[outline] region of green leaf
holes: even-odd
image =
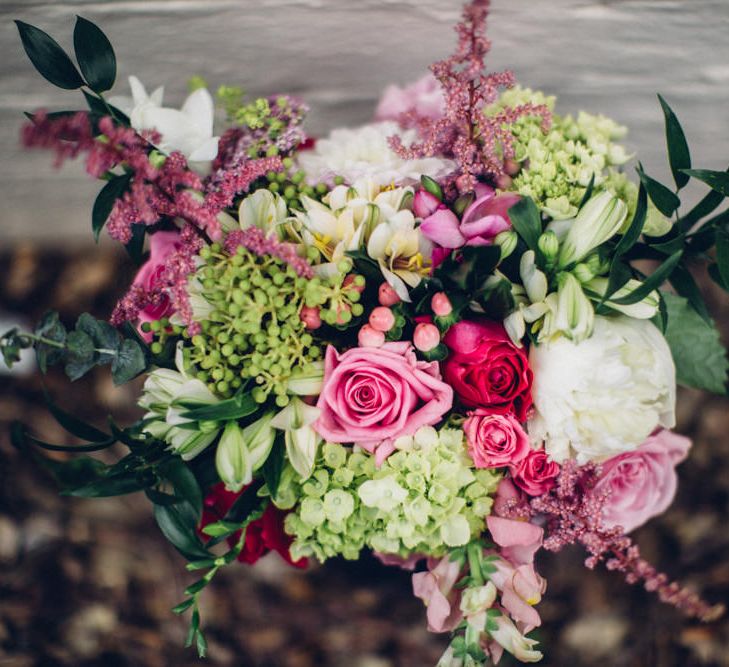
[[[697,169],[688,169],[683,172],[709,185],[712,189],[725,197],[729,197],[729,172]]]
[[[177,605],[171,610],[174,614],[178,615],[184,613],[188,609],[194,604],[194,598],[188,598],[188,599]]]
[[[113,209],[115,202],[128,190],[132,177],[132,173],[114,176],[106,183],[97,196],[92,209],[92,228],[95,241],[98,243],[100,233]]]
[[[108,440],[87,445],[60,445],[49,443],[37,438],[29,433],[25,432],[24,437],[35,445],[45,450],[71,453],[90,452],[100,451],[108,448],[116,441],[110,437]]]
[[[69,57],[56,41],[41,29],[21,21],[15,20],[24,49],[35,68],[43,77],[56,86],[63,89],[71,90],[79,88],[84,85],[84,81],[77,69]]]
[[[202,532],[207,535],[213,537],[222,537],[230,535],[241,529],[240,524],[222,520],[206,525],[202,530]]]
[[[682,255],[682,251],[678,251],[672,255],[661,264],[656,271],[644,280],[639,287],[623,297],[610,299],[612,302],[619,305],[629,305],[639,302],[654,290],[659,288],[668,278],[676,267],[681,259]]]
[[[600,304],[604,304],[611,297],[631,279],[632,275],[629,267],[616,257],[613,261],[611,265],[608,281],[604,295],[601,297]]]
[[[60,321],[57,312],[49,311],[44,314],[34,331],[36,336],[52,341],[61,345],[65,344],[66,334],[66,329]],[[65,352],[64,348],[61,348],[41,342],[36,342],[35,347],[37,362],[42,373],[46,373],[48,365],[53,365],[59,362],[63,359]]]
[[[46,405],[53,416],[60,425],[70,434],[87,441],[96,443],[107,442],[112,436],[81,420],[71,414],[64,411],[53,402],[48,392],[44,392]]]
[[[593,193],[595,181],[595,173],[593,173],[587,187],[580,203],[578,207],[578,210],[582,208],[591,198]]]
[[[515,205],[510,208],[508,213],[513,227],[516,232],[525,242],[530,250],[538,251],[538,240],[542,232],[542,223],[539,211],[532,199],[528,197],[523,197]]]
[[[663,97],[659,94],[658,96],[665,118],[665,130],[669,162],[675,183],[679,190],[689,182],[689,176],[683,171],[691,168],[691,160],[689,148],[682,127],[675,114]]]
[[[283,435],[283,431],[277,431],[273,446],[269,455],[261,469],[264,481],[272,497],[276,499],[285,461],[285,444]]]
[[[679,265],[674,270],[670,278],[670,283],[675,289],[677,293],[687,299],[695,311],[706,321],[710,323],[711,318],[707,309],[699,288],[690,272],[683,266]]]
[[[132,237],[125,246],[126,251],[132,260],[136,265],[141,265],[144,253],[144,242],[147,228],[145,224],[139,223],[131,224]]]
[[[198,630],[196,634],[196,647],[198,654],[198,658],[205,658],[207,655],[207,642],[202,631]]]
[[[720,394],[726,393],[727,372],[729,368],[726,351],[721,343],[719,333],[714,324],[704,321],[688,303],[686,299],[666,292],[664,296],[668,314],[668,322],[665,334],[676,365],[677,379],[680,384]]]
[[[259,406],[253,399],[249,393],[240,392],[233,397],[214,404],[193,408],[181,413],[182,418],[198,421],[224,421],[239,419],[247,416],[255,412]],[[181,405],[184,407],[184,401]]]
[[[112,373],[112,378],[115,385],[120,385],[128,382],[141,373],[147,368],[147,361],[143,349],[136,341],[129,339],[125,339],[113,361],[111,369]]]
[[[725,231],[722,230],[717,233],[716,238],[716,262],[720,276],[724,285],[729,285],[729,234]]]
[[[84,375],[92,368],[96,365],[95,352],[93,340],[87,334],[82,331],[73,331],[68,334],[66,341],[66,358],[65,371],[70,380],[75,381]]]
[[[167,506],[155,505],[154,510],[155,518],[162,532],[178,551],[189,560],[196,560],[210,558],[210,554],[204,547],[196,532],[196,519],[194,509],[187,503],[182,503],[175,505]]]
[[[171,483],[177,495],[187,501],[194,509],[198,516],[201,512],[203,499],[202,492],[195,476],[182,459],[178,457],[174,457],[160,467],[160,474]]]
[[[659,211],[667,217],[671,217],[681,203],[679,197],[664,185],[649,176],[639,167],[637,170],[641,181],[648,193],[651,200]]]
[[[614,257],[619,257],[625,254],[636,242],[639,238],[644,226],[647,214],[647,192],[642,182],[639,188],[635,214],[627,230],[622,236],[615,249]]]
[[[82,74],[91,89],[98,93],[109,90],[113,87],[116,77],[116,58],[111,43],[101,29],[89,20],[77,16],[73,37],[75,54]]]
[[[718,265],[715,262],[714,264],[710,264],[707,268],[708,273],[712,280],[724,290],[729,292],[729,283],[725,283],[719,271]]]
[[[123,473],[104,475],[97,480],[89,483],[83,486],[66,491],[64,495],[70,495],[76,497],[92,498],[99,497],[109,497],[129,494],[144,490],[145,486],[141,481],[138,475],[133,471]]]
[[[679,229],[684,232],[688,232],[694,224],[706,216],[710,214],[721,204],[724,199],[724,195],[719,192],[712,190],[693,208],[679,220],[678,225]]]

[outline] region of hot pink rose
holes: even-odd
[[[466,209],[461,220],[449,209],[439,209],[423,220],[420,229],[427,238],[444,248],[454,249],[466,246],[491,245],[498,234],[511,228],[508,210],[521,199],[518,195],[505,193],[497,195],[491,188],[483,187],[487,189]]]
[[[520,422],[526,421],[527,414],[532,405],[531,388],[533,378],[525,351],[513,344],[501,323],[486,320],[476,321],[463,320],[451,327],[444,338],[444,342],[452,352],[443,364],[444,378],[467,407],[476,408],[488,408],[494,414],[514,414]]]
[[[537,496],[541,495],[553,487],[560,472],[560,467],[557,463],[550,460],[543,449],[536,450],[531,449],[527,457],[511,467],[512,478],[515,485],[531,496]]]
[[[381,121],[388,120],[399,121],[402,114],[410,112],[414,112],[417,116],[434,120],[443,116],[445,108],[443,93],[440,85],[433,75],[429,73],[417,81],[403,88],[393,85],[388,86],[383,93],[376,112],[376,119]]]
[[[181,247],[179,239],[181,235],[176,231],[160,231],[150,236],[150,256],[146,263],[140,267],[132,285],[141,287],[147,292],[156,293],[159,287],[160,278],[166,267],[166,262],[173,253]],[[161,294],[157,302],[153,305],[149,305],[138,314],[139,323],[155,321],[167,316],[171,313],[172,307],[169,297],[165,294]],[[147,334],[141,333],[147,340],[151,339],[151,334]]]
[[[518,463],[530,453],[530,446],[528,436],[514,416],[493,414],[483,408],[470,413],[463,426],[468,444],[469,453],[474,463],[477,468],[491,468],[502,467]]]
[[[603,514],[605,524],[610,526],[619,525],[628,533],[644,523],[649,519],[664,512],[672,502],[676,491],[677,481],[675,466],[685,459],[691,444],[690,439],[667,430],[663,430],[651,436],[634,451],[621,454],[610,459],[602,464],[602,475],[595,488],[595,492],[611,490]]]
[[[377,455],[378,464],[393,451],[393,440],[401,436],[412,435],[422,426],[436,424],[452,406],[453,393],[451,388],[441,380],[437,362],[418,361],[411,343],[394,341],[378,348],[364,347],[353,348],[341,354],[331,345],[326,350],[324,384],[316,406],[322,411],[319,418],[314,424],[314,429],[326,440],[339,443],[355,443]]]

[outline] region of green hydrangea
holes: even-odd
[[[284,473],[274,502],[293,511],[286,518],[285,529],[295,538],[291,548],[292,558],[315,557],[321,561],[340,555],[348,559],[357,559],[362,548],[403,556],[418,552],[440,557],[452,548],[462,546],[483,532],[500,476],[495,471],[475,469],[464,444],[463,431],[446,427],[437,433],[432,427],[424,427],[413,437],[398,440],[398,449],[378,469],[371,454],[328,442],[320,450],[312,476],[302,484]],[[290,502],[294,496],[300,499],[292,506]]]
[[[545,134],[541,129],[541,116],[521,116],[512,126],[516,161],[529,165],[515,176],[512,189],[522,195],[531,197],[544,212],[556,219],[566,219],[574,216],[593,175],[598,190],[610,180],[624,179],[615,169],[631,158],[617,141],[626,135],[626,129],[605,116],[579,112],[576,118],[570,115],[564,116],[554,113],[555,98],[529,89],[516,87],[504,92],[496,103],[486,110],[486,114],[495,114],[505,107],[514,107],[528,103],[547,106],[553,113],[551,130]]]

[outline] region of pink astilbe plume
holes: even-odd
[[[452,155],[459,165],[460,173],[457,183],[460,192],[472,190],[476,185],[477,177],[494,178],[504,175],[504,161],[514,158],[513,137],[508,126],[524,115],[537,115],[542,117],[542,127],[545,132],[551,124],[551,113],[545,105],[526,104],[504,109],[494,116],[486,117],[483,109],[497,100],[500,89],[512,87],[515,81],[512,72],[485,73],[485,57],[492,46],[485,36],[490,0],[472,0],[464,9],[462,22],[455,26],[459,41],[456,52],[448,58],[432,65],[430,69],[442,86],[445,102],[445,115],[439,119],[415,118],[412,113],[404,120],[407,125],[418,128],[422,140],[406,148],[398,136],[389,137],[390,146],[402,159],[413,159],[441,154]]]
[[[598,493],[593,490],[600,476],[600,467],[592,462],[580,467],[573,461],[568,461],[563,464],[556,486],[543,495],[532,499],[530,504],[532,513],[546,518],[546,536],[543,547],[551,551],[558,551],[565,546],[578,543],[583,545],[590,555],[584,563],[590,570],[603,560],[608,569],[622,572],[627,582],[633,584],[643,581],[646,590],[657,593],[661,601],[673,605],[687,615],[707,622],[714,620],[724,613],[724,605],[710,605],[676,582],[669,582],[667,575],[663,574],[641,557],[639,549],[619,526],[609,528],[604,526],[602,512],[609,495],[609,489]]]
[[[295,244],[279,242],[273,235],[267,236],[263,230],[257,227],[249,227],[242,230],[236,230],[228,234],[224,243],[225,250],[231,255],[235,253],[237,248],[241,246],[260,256],[271,256],[279,259],[292,267],[298,276],[305,278],[314,278],[314,272],[310,264],[304,258],[297,256]]]

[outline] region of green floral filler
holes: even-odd
[[[387,458],[378,470],[373,455],[328,442],[322,447],[311,478],[301,484],[296,496],[300,499],[286,519],[285,530],[295,538],[291,548],[292,558],[315,557],[321,561],[340,555],[352,560],[357,559],[361,550],[367,546],[376,551],[405,557],[414,553],[425,553],[437,557],[444,555],[450,548],[464,545],[485,530],[485,519],[492,507],[492,497],[501,476],[494,471],[482,469],[473,470],[461,430],[445,428],[438,432],[433,427],[423,427],[413,437],[398,439],[400,449]]]

